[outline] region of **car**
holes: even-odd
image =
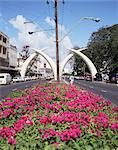
[[[24,80],[25,79],[20,76],[17,76],[13,78],[12,81],[15,82],[23,82]]]
[[[112,83],[116,83],[117,85],[118,81],[118,73],[113,73],[109,74],[109,82]]]
[[[8,73],[0,73],[0,84],[10,84],[10,83],[12,80],[11,75]]]
[[[96,73],[94,80],[97,81],[102,81],[102,75],[100,73]]]
[[[87,81],[92,81],[92,77],[91,74],[85,74],[84,79]]]
[[[116,82],[118,85],[118,73],[116,73]]]
[[[27,76],[25,76],[24,80],[27,81],[31,80],[31,77]]]
[[[46,80],[50,80],[51,79],[50,76],[46,76]]]

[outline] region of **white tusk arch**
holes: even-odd
[[[73,53],[69,54],[68,55],[62,62],[60,66],[60,78],[61,78],[63,71],[65,67],[69,60],[73,57]],[[79,52],[86,49],[88,48],[82,48],[78,50],[80,51]]]
[[[32,62],[31,61],[38,55],[35,51],[35,53],[32,53],[26,60],[23,64],[20,71],[21,77],[24,78],[27,70],[28,65]],[[47,48],[44,48],[40,49],[40,51],[42,51],[46,49]]]
[[[87,65],[91,73],[92,77],[92,79],[94,79],[97,72],[97,69],[96,68],[90,59],[85,55],[78,50],[72,49],[68,49],[75,53],[79,55]]]
[[[53,58],[51,58],[46,54],[40,50],[34,48],[30,48],[35,51],[40,55],[46,59],[52,69],[54,73],[54,79],[57,80],[57,74],[56,69],[56,65],[52,59]]]
[[[60,66],[60,78],[61,78],[63,71],[65,67],[68,62],[73,56],[73,54],[72,53],[68,55],[62,62]]]
[[[39,54],[36,53],[32,53],[26,60],[23,64],[20,71],[21,77],[24,78],[27,70],[28,65],[29,65],[32,60],[33,59]]]

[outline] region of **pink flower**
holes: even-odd
[[[118,112],[118,106],[116,107],[114,107],[113,110],[117,112]]]
[[[26,124],[33,126],[33,124],[32,120],[26,120]]]
[[[3,115],[5,118],[10,116],[13,112],[13,109],[9,108],[7,110],[6,108],[3,112]]]
[[[14,125],[14,129],[16,132],[20,132],[24,127],[24,125],[20,122],[16,122],[18,123],[14,123],[13,127]]]
[[[5,98],[5,100],[10,101],[8,100],[12,100],[12,98],[8,97],[9,98]]]
[[[13,128],[5,126],[1,128],[0,129],[0,135],[4,138],[9,138],[13,136],[15,136],[15,132]]]
[[[96,133],[98,137],[103,135],[102,131],[98,130],[97,129]]]
[[[46,124],[50,122],[50,118],[46,116],[45,116],[41,118],[39,122],[42,124],[46,125]]]
[[[12,138],[8,138],[8,144],[16,145],[16,140],[15,139],[11,137]]]
[[[118,123],[115,123],[111,125],[110,128],[114,130],[118,130]]]
[[[45,139],[49,138],[49,134],[47,132],[41,137]]]
[[[105,128],[108,127],[109,119],[109,118],[104,112],[100,112],[99,111],[98,116],[94,116],[94,123],[97,124],[98,128],[102,127],[101,126]]]

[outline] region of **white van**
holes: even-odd
[[[0,84],[9,84],[10,83],[12,79],[10,74],[8,73],[0,73]]]

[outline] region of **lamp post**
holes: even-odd
[[[53,30],[55,29],[48,29],[46,30],[39,30],[28,32],[28,34],[32,34],[38,32],[40,32]]]

